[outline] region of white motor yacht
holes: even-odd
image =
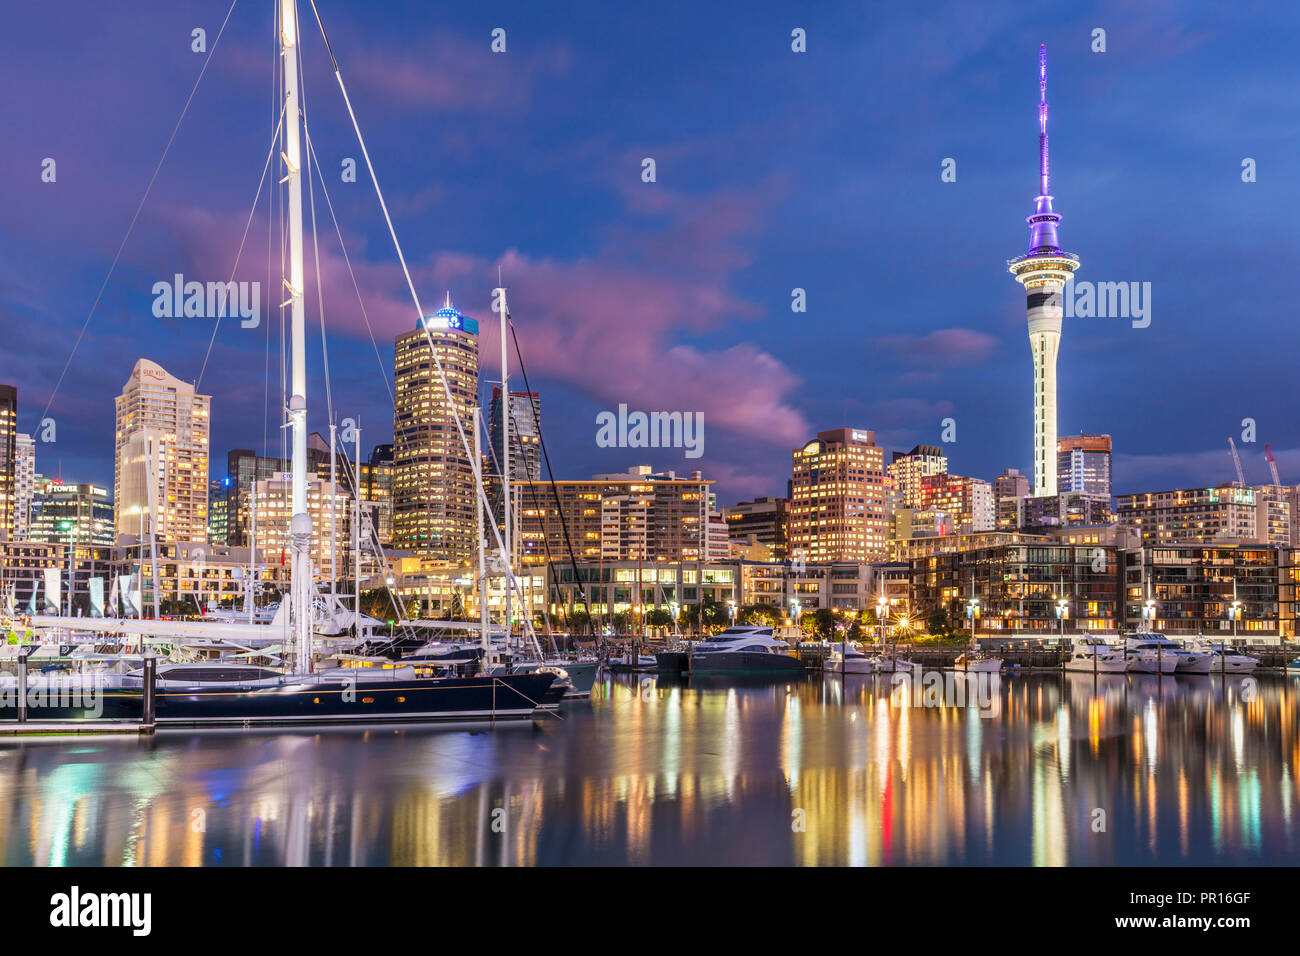
[[[695,673],[798,673],[803,671],[802,661],[790,655],[788,643],[774,639],[772,627],[749,625],[734,625],[691,647],[690,668]]]
[[[1122,653],[1112,648],[1101,639],[1084,637],[1075,640],[1072,651],[1064,666],[1066,671],[1086,673],[1126,673],[1129,668],[1129,662]]]
[[[1130,671],[1140,673],[1174,674],[1179,660],[1162,643],[1139,636],[1126,638],[1125,647]]]
[[[1210,655],[1210,673],[1219,674],[1251,674],[1258,665],[1258,659],[1239,653],[1222,642],[1201,640],[1195,648]]]
[[[1209,674],[1211,666],[1211,656],[1207,653],[1191,649],[1176,641],[1160,633],[1148,631],[1138,631],[1128,637],[1127,643],[1130,653],[1136,650],[1158,650],[1160,657],[1171,657],[1176,661],[1175,674]],[[1169,673],[1165,668],[1161,673]]]

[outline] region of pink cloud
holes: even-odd
[[[705,427],[788,448],[804,441],[812,429],[789,397],[801,381],[780,359],[743,339],[712,347],[685,343],[681,338],[760,316],[759,307],[727,290],[728,274],[748,261],[746,252],[733,249],[733,240],[757,221],[756,202],[733,192],[700,197],[667,196],[658,231],[638,245],[614,242],[597,256],[572,260],[532,257],[513,250],[496,259],[447,250],[410,263],[424,313],[442,306],[444,290],[451,290],[453,304],[481,322],[481,366],[486,377],[499,369],[498,329],[489,305],[499,266],[510,291],[511,309],[531,379],[564,382],[611,409],[624,402],[632,409],[703,412]],[[167,206],[155,213],[168,234],[169,252],[156,255],[160,276],[184,267],[200,280],[228,278],[246,214]],[[396,261],[367,261],[357,237],[345,234],[352,263],[381,356],[387,361],[393,337],[415,325],[415,309]],[[328,221],[320,235],[321,277],[328,323],[332,331],[370,342],[355,290]],[[238,278],[265,280],[266,256],[255,222]],[[309,313],[315,314],[315,279],[309,242],[307,286]],[[221,335],[241,334],[237,323],[228,323]]]

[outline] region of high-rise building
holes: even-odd
[[[942,525],[948,529],[945,533],[967,533],[991,530],[996,526],[993,487],[983,479],[945,474],[927,475],[921,479],[919,509],[924,512],[935,512],[943,515]]]
[[[228,452],[226,458],[226,474],[220,483],[224,500],[226,540],[222,542],[231,546],[249,547],[254,517],[251,512],[253,482],[274,478],[279,473],[291,471],[291,461],[287,458],[258,455],[251,449],[235,449]],[[328,442],[316,432],[309,436],[307,451],[307,471],[328,478],[330,473]],[[337,466],[340,487],[348,488],[345,449],[336,446]],[[258,536],[260,540],[263,519],[259,514],[256,518]]]
[[[107,488],[90,484],[76,484],[39,476],[34,481],[34,497],[29,540],[70,545],[96,545],[109,547],[115,544],[114,507]]]
[[[14,500],[13,530],[12,539],[16,541],[30,541],[30,527],[35,489],[35,443],[30,435],[19,433],[16,437],[15,449]]]
[[[1028,328],[1034,371],[1034,473],[1033,492],[1035,496],[1055,495],[1057,491],[1057,472],[1055,459],[1057,444],[1057,356],[1064,312],[1062,294],[1065,285],[1080,264],[1078,256],[1061,251],[1056,228],[1061,217],[1054,212],[1050,193],[1047,130],[1048,108],[1046,97],[1046,52],[1043,44],[1039,56],[1040,183],[1034,213],[1026,219],[1032,232],[1027,254],[1008,261],[1010,271],[1026,290]]]
[[[522,564],[533,565],[568,560],[570,546],[579,562],[642,560],[649,563],[706,560],[710,546],[709,482],[698,471],[685,478],[672,472],[653,474],[649,466],[636,466],[627,473],[598,475],[579,481],[530,482],[520,484],[519,545]],[[723,545],[715,540],[715,550]]]
[[[363,462],[360,467],[361,499],[365,502],[380,543],[386,547],[391,542],[393,530],[393,505],[392,494],[393,472],[393,444],[381,444],[374,446],[368,462]]]
[[[512,481],[536,481],[542,478],[542,463],[540,445],[540,398],[537,392],[511,392],[509,398],[510,420],[510,477]],[[491,394],[489,417],[489,438],[495,461],[491,468],[497,472],[503,459],[503,405],[500,387],[494,387]]]
[[[116,402],[114,501],[116,505],[116,534],[137,536],[139,515],[146,514],[146,524],[163,541],[205,542],[207,537],[209,461],[210,396],[196,394],[194,387],[168,374],[160,365],[143,358],[138,361]]]
[[[1257,503],[1255,490],[1233,484],[1207,488],[1181,489],[1148,493],[1120,495],[1116,499],[1116,521],[1140,532],[1142,545],[1257,542]]]
[[[787,555],[787,541],[790,499],[777,497],[760,497],[752,501],[743,501],[732,507],[724,509],[723,515],[728,527],[728,535],[731,541],[741,543],[754,542],[769,547],[773,560],[783,560]]]
[[[228,545],[229,527],[227,506],[228,502],[227,492],[228,480],[223,478],[219,480],[215,479],[209,482],[209,505],[208,538],[209,543],[216,545]]]
[[[0,537],[11,535],[15,522],[15,507],[17,455],[17,388],[9,385],[0,385]]]
[[[1089,494],[1110,496],[1112,484],[1111,439],[1109,435],[1079,434],[1058,439],[1057,452],[1058,490],[1062,492],[1083,492]]]
[[[788,539],[789,554],[810,561],[882,561],[886,555],[886,520],[883,449],[876,444],[872,430],[843,428],[819,432],[816,438],[792,452],[791,500]]]
[[[307,476],[307,506],[312,519],[311,560],[315,573],[320,579],[343,578],[349,574],[351,525],[350,494],[340,485],[336,492],[328,477],[309,472]],[[292,477],[290,472],[283,472],[268,478],[259,478],[253,484],[257,514],[257,546],[272,563],[278,562],[287,567],[290,558],[289,525],[292,514]],[[333,553],[331,547],[331,514],[335,517],[333,541],[337,543],[338,553],[337,574],[333,570]]]
[[[1020,501],[1029,495],[1029,480],[1016,469],[1008,468],[994,480],[993,488],[996,518],[995,522],[997,529],[1014,529],[1019,527],[1019,517]]]
[[[446,306],[418,322],[416,329],[397,336],[395,347],[395,385],[393,491],[393,546],[445,564],[468,565],[475,550],[476,504],[474,465],[455,423],[458,415],[465,438],[473,445],[472,411],[477,405],[478,375],[478,323],[451,307],[449,294]],[[446,381],[446,389],[437,369],[439,364]],[[430,347],[436,350],[437,366]]]
[[[887,476],[891,481],[896,493],[897,507],[916,509],[922,507],[921,480],[925,477],[947,473],[948,461],[942,448],[938,446],[918,445],[908,452],[894,452],[887,470]]]

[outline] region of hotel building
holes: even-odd
[[[844,428],[820,432],[815,439],[792,452],[791,499],[788,542],[790,557],[802,556],[805,561],[872,561],[885,559],[887,530],[883,449],[875,443],[873,431]]]
[[[116,504],[116,535],[138,535],[140,515],[145,514],[146,534],[152,533],[164,541],[206,542],[208,521],[210,396],[196,394],[193,386],[174,378],[157,364],[143,358],[138,361],[116,402],[114,500]]]

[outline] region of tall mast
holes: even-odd
[[[312,521],[307,509],[307,425],[304,287],[300,137],[300,110],[298,86],[298,40],[296,0],[280,0],[281,14],[280,34],[285,96],[283,158],[286,169],[289,215],[289,274],[285,282],[291,314],[291,392],[288,411],[292,443],[291,474],[292,478],[290,531],[292,640],[297,672],[304,673],[311,671],[312,641],[311,603],[312,575],[310,552]]]
[[[502,392],[502,455],[501,462],[502,480],[504,555],[507,573],[505,580],[504,619],[507,647],[510,643],[512,631],[511,623],[512,595],[514,582],[513,569],[513,545],[511,511],[510,453],[511,439],[511,409],[510,400],[507,341],[508,327],[508,312],[505,287],[500,285],[500,320]]]

